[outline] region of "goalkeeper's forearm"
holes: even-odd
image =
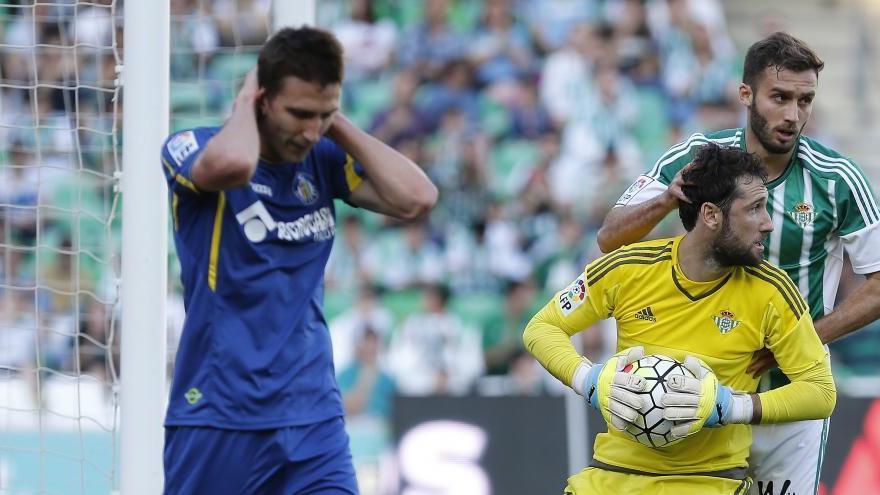
[[[523,341],[526,349],[555,377],[563,383],[571,387],[576,370],[584,361],[575,349],[570,340],[570,335],[557,325],[553,324],[548,305],[536,314],[527,325],[523,334]],[[582,393],[581,389],[576,392]]]
[[[823,360],[811,368],[796,376],[790,377],[792,382],[777,389],[757,394],[760,401],[760,411],[756,409],[756,416],[752,422],[765,424],[827,418],[832,414],[836,401],[836,389],[828,360]]]

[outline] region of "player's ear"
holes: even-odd
[[[709,229],[714,231],[719,230],[723,224],[723,213],[717,205],[709,202],[704,202],[700,208],[699,214],[701,219]]]
[[[738,93],[740,102],[747,107],[751,106],[754,97],[751,86],[750,86],[744,82],[740,84]]]
[[[264,115],[268,110],[268,99],[266,95],[265,88],[259,88],[256,95],[255,100],[255,108],[258,115]]]

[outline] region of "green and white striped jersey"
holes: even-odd
[[[814,319],[818,319],[833,309],[842,269],[844,248],[849,255],[855,272],[861,274],[880,271],[880,211],[876,197],[865,175],[855,163],[808,137],[801,136],[791,162],[782,175],[767,184],[769,193],[768,210],[773,220],[774,229],[765,244],[765,256],[767,260],[785,270],[799,288],[809,305]],[[615,206],[640,204],[663,193],[678,171],[691,162],[700,146],[709,142],[746,149],[745,131],[741,128],[703,134],[695,134],[685,141],[670,148],[647,173],[639,177],[621,197]]]

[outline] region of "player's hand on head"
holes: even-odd
[[[778,366],[778,364],[772,352],[768,348],[763,348],[754,352],[752,361],[746,369],[746,372],[756,378],[758,378],[766,372]]]
[[[730,388],[720,384],[715,374],[705,362],[693,356],[688,356],[683,364],[694,376],[675,375],[670,377],[666,384],[668,391],[661,400],[664,410],[664,418],[676,422],[670,433],[676,438],[683,438],[693,434],[705,427],[722,426],[726,424],[731,407],[733,393]]]
[[[680,201],[688,203],[692,203],[683,190],[683,186],[687,185],[682,176],[683,172],[687,170],[690,165],[689,163],[688,165],[684,167],[678,172],[676,174],[664,193],[670,201],[675,201],[676,207]]]
[[[638,394],[646,389],[647,383],[643,377],[623,372],[626,366],[637,361],[644,356],[644,347],[638,346],[620,352],[611,357],[603,364],[594,364],[590,369],[585,380],[583,394],[591,406],[602,414],[607,424],[611,427],[621,431],[635,421],[640,411],[646,408],[644,397]]]
[[[246,104],[252,103],[254,104],[258,104],[260,98],[265,91],[259,87],[257,75],[257,69],[253,67],[246,75],[234,103],[236,106],[241,100]]]
[[[246,75],[243,82],[240,92],[247,92],[256,93],[259,89],[257,73],[257,68],[252,68]]]

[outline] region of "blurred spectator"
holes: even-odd
[[[478,331],[467,325],[457,316],[449,312],[448,306],[450,295],[449,288],[439,285],[432,285],[424,288],[423,311],[410,315],[392,339],[389,350],[389,367],[402,395],[462,395],[468,393],[475,381],[483,372],[483,355]]]
[[[395,75],[393,82],[392,102],[390,107],[377,114],[370,127],[370,132],[377,138],[393,146],[404,140],[420,138],[430,130],[431,117],[415,103],[415,97],[419,82],[414,72],[409,70],[402,70]]]
[[[593,238],[584,234],[584,229],[581,222],[575,219],[570,215],[565,215],[560,221],[555,235],[545,236],[538,240],[533,246],[529,254],[538,264],[535,273],[539,280],[545,282],[541,289],[545,291],[555,291],[569,283],[582,271],[587,259],[587,255],[591,253]]]
[[[77,4],[73,25],[71,31],[76,33],[77,43],[90,45],[97,47],[107,47],[112,45],[112,38],[115,27],[114,20],[111,15],[114,7],[114,0],[93,0],[87,3],[81,3]]]
[[[485,138],[480,135],[474,135],[471,129],[469,129],[464,114],[458,110],[452,110],[441,116],[439,128],[428,138],[426,157],[429,164],[428,173],[434,183],[438,185],[441,189],[445,186],[450,186],[457,181],[464,148],[469,140],[479,141]],[[443,226],[443,222],[436,222],[436,208],[432,213],[431,221]]]
[[[359,332],[356,344],[354,360],[339,372],[337,379],[345,410],[347,416],[369,416],[386,420],[390,418],[392,400],[395,393],[395,386],[393,378],[383,370],[380,364],[380,357],[383,353],[382,344],[382,337],[370,327],[366,327]]]
[[[419,99],[424,105],[425,114],[428,118],[432,129],[437,127],[441,118],[450,111],[460,111],[466,118],[469,126],[474,127],[480,119],[480,99],[474,85],[474,73],[472,65],[465,59],[457,59],[451,61],[443,67],[443,74],[433,82],[427,83],[421,92]]]
[[[616,66],[607,63],[603,63],[596,67],[594,78],[594,86],[596,94],[594,99],[595,105],[590,121],[590,126],[600,146],[604,149],[627,142],[632,143],[634,128],[639,117],[639,107],[635,89],[629,80],[620,74]]]
[[[333,360],[337,372],[348,367],[356,356],[357,343],[367,329],[378,335],[381,344],[390,338],[393,324],[393,317],[390,311],[382,305],[377,288],[367,285],[361,285],[356,297],[355,304],[328,323],[333,343]]]
[[[491,172],[488,166],[488,143],[483,139],[476,138],[463,143],[459,162],[448,162],[445,166],[452,168],[443,172],[443,176],[438,178],[437,185],[444,200],[432,214],[439,225],[447,225],[451,223],[459,223],[466,226],[471,225],[481,219],[491,200]]]
[[[546,108],[557,127],[561,127],[572,118],[577,108],[590,104],[590,100],[593,93],[593,65],[604,45],[601,41],[596,30],[591,24],[577,24],[571,31],[566,45],[548,56],[544,63],[540,78],[540,92],[541,102]]]
[[[501,291],[504,282],[508,280],[518,281],[527,278],[531,270],[531,262],[522,251],[522,242],[516,227],[506,216],[500,203],[492,203],[483,219],[471,224],[470,229],[457,228],[448,230],[449,244],[447,249],[448,275],[452,289],[457,294],[465,294],[473,292],[497,293]]]
[[[230,47],[253,46],[257,47],[267,40],[269,32],[269,10],[270,4],[269,0],[216,0],[212,2],[213,8],[213,14],[219,28],[221,45]]]
[[[23,270],[23,263],[29,248],[35,247],[38,228],[37,204],[39,192],[39,172],[34,154],[20,142],[14,142],[8,156],[9,160],[0,170],[0,204],[4,205],[3,215],[9,230],[7,241],[12,249],[5,249],[9,270],[5,274],[8,281],[33,283],[36,274],[29,274]]]
[[[715,32],[711,38],[709,26],[696,17],[687,0],[667,0],[668,14],[668,24],[658,28],[663,84],[670,102],[669,113],[673,131],[677,133],[690,122],[699,104],[726,101],[733,96],[734,74],[734,65],[731,59],[732,54],[722,32]]]
[[[346,78],[356,80],[379,76],[391,63],[394,57],[397,38],[397,29],[393,22],[387,19],[376,19],[375,14],[374,0],[351,0],[351,17],[340,21],[334,26],[333,31],[344,48],[345,56]]]
[[[553,386],[546,377],[550,376],[531,355],[524,349],[518,349],[513,355],[510,360],[510,368],[506,376],[506,388],[505,393],[508,395],[520,395],[531,396],[547,394],[553,392]]]
[[[521,18],[528,20],[530,31],[535,40],[536,47],[543,53],[547,53],[557,50],[565,43],[575,26],[595,21],[598,14],[598,0],[518,0],[518,9],[521,14]]]
[[[532,50],[532,41],[527,27],[516,18],[512,6],[512,0],[486,0],[483,6],[482,21],[470,49],[470,58],[476,69],[476,77],[477,83],[491,92],[495,85],[508,84],[529,77],[534,69],[536,60]]]
[[[604,19],[613,27],[620,69],[627,73],[644,64],[646,59],[652,56],[654,45],[647,19],[647,11],[644,0],[611,0],[606,3]]]
[[[21,290],[7,289],[0,293],[0,377],[6,376],[24,371],[32,371],[35,367],[35,361],[37,354],[36,348],[37,324],[33,290]]]
[[[522,84],[517,87],[517,98],[511,102],[511,138],[536,139],[554,130],[554,124],[549,114],[540,103],[537,88],[530,84]]]
[[[386,231],[379,239],[373,240],[368,248],[366,260],[379,285],[390,290],[399,290],[416,287],[425,284],[439,283],[442,279],[445,271],[441,247],[430,238],[425,224],[416,222],[393,230]]]
[[[399,60],[402,66],[415,69],[420,78],[429,80],[436,79],[452,61],[461,59],[465,56],[468,42],[468,34],[457,31],[449,22],[449,15],[450,11],[449,0],[427,0],[423,21],[405,33],[399,45]]]
[[[171,72],[175,80],[196,79],[204,75],[205,68],[211,57],[220,47],[220,31],[214,17],[210,16],[207,6],[204,2],[197,0],[173,0],[171,4],[172,28],[171,33]]]
[[[535,285],[529,280],[519,282],[510,282],[504,289],[504,305],[498,317],[487,323],[483,331],[482,341],[486,371],[487,375],[501,375],[506,374],[512,370],[514,359],[523,349],[522,332],[528,322],[539,308],[535,308]]]
[[[84,306],[81,310],[77,347],[79,363],[73,369],[79,369],[81,373],[90,374],[106,382],[112,382],[112,377],[108,368],[110,356],[114,353],[113,343],[109,338],[109,331],[110,321],[106,305],[90,297],[81,297]],[[120,369],[116,360],[115,369]],[[113,356],[115,360],[119,356]]]
[[[368,284],[373,276],[367,258],[368,246],[362,218],[355,214],[348,214],[340,220],[341,227],[337,233],[341,242],[336,242],[331,253],[325,272],[325,283],[328,290],[342,289]]]

